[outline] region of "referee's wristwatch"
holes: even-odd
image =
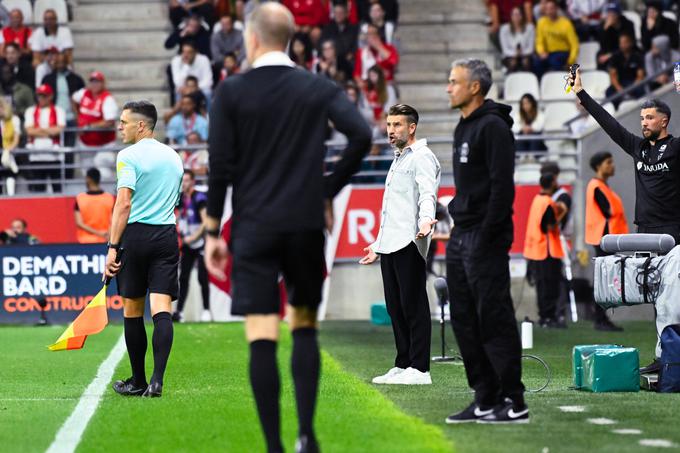
[[[117,252],[120,248],[120,244],[114,244],[110,242],[107,242],[107,248],[116,250]]]

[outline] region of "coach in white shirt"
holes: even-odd
[[[395,149],[395,158],[387,175],[383,200],[380,229],[376,242],[363,250],[368,254],[360,260],[360,264],[371,264],[381,257],[381,268],[387,309],[391,318],[397,352],[394,366],[385,374],[372,379],[375,384],[431,384],[429,369],[430,358],[431,320],[426,287],[426,257],[435,221],[436,199],[440,181],[440,164],[429,148],[425,139],[417,140],[415,135],[418,121],[418,113],[414,108],[404,104],[398,104],[390,107],[387,118],[387,131],[390,143]]]

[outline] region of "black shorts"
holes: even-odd
[[[255,234],[233,238],[230,245],[233,256],[232,281],[233,285],[232,306],[232,315],[261,314],[279,314],[280,300],[278,279],[280,272],[284,276],[289,296],[289,303],[293,306],[316,310],[321,302],[323,281],[326,275],[324,251],[325,236],[321,230],[303,232]]]
[[[118,291],[120,296],[127,298],[136,298],[145,297],[148,292],[170,295],[174,301],[177,297],[179,284],[178,278],[179,249],[176,229],[175,225],[152,225],[140,223],[133,223],[126,226],[120,245],[125,249],[122,258],[122,266],[117,278]]]

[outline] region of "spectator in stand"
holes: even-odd
[[[578,36],[581,42],[595,40],[599,39],[599,33],[602,26],[602,14],[607,0],[567,0],[567,11],[569,16],[573,22]]]
[[[379,30],[373,25],[369,23],[366,33],[366,44],[358,48],[355,60],[355,64],[353,76],[357,84],[361,86],[368,77],[368,70],[376,64],[380,66],[384,73],[385,78],[388,82],[392,82],[394,77],[394,72],[397,66],[399,60],[399,56],[395,47],[382,41],[379,34]]]
[[[364,22],[370,22],[370,6],[374,3],[380,3],[385,12],[385,20],[389,21],[395,24],[398,24],[399,12],[399,4],[398,0],[356,0],[359,17],[359,21]]]
[[[108,242],[111,223],[112,214],[115,198],[112,194],[104,192],[100,186],[101,176],[100,172],[95,168],[89,168],[86,173],[85,180],[87,190],[77,195],[74,206],[74,211],[75,223],[77,228],[76,233],[78,243],[103,243]]]
[[[538,20],[536,28],[536,56],[534,60],[534,71],[539,78],[547,71],[562,71],[576,62],[579,50],[579,41],[571,21],[565,17],[559,15],[557,0],[547,0],[545,7],[546,15]]]
[[[200,17],[196,15],[192,15],[183,22],[178,29],[173,30],[166,40],[164,45],[166,49],[171,49],[178,48],[178,53],[180,53],[184,43],[191,42],[199,53],[211,57],[211,33]]]
[[[0,97],[0,133],[2,137],[2,152],[0,156],[0,176],[5,177],[6,194],[10,196],[14,196],[15,190],[16,178],[19,172],[15,157],[12,153],[18,146],[21,136],[21,124],[20,120],[13,112],[11,104],[2,97]]]
[[[293,15],[297,29],[308,34],[313,27],[321,27],[329,22],[330,17],[327,4],[325,0],[281,0],[281,3],[289,9]]]
[[[341,86],[352,78],[352,68],[350,65],[344,58],[337,55],[335,43],[333,40],[327,40],[322,43],[322,50],[321,55],[315,68],[315,72],[324,76],[336,82]]]
[[[531,71],[531,58],[533,53],[535,41],[535,29],[533,24],[525,20],[524,14],[521,8],[516,7],[512,9],[509,23],[503,24],[500,29],[499,36],[500,43],[503,55],[503,63],[508,72],[523,71]]]
[[[371,110],[373,114],[370,123],[373,127],[373,138],[382,138],[386,133],[385,112],[389,110],[389,107],[397,103],[397,98],[394,88],[386,83],[384,74],[379,65],[373,65],[368,72],[368,77],[363,90],[363,99],[367,108]]]
[[[25,112],[24,125],[28,139],[27,148],[37,150],[28,154],[28,160],[31,165],[42,166],[49,165],[53,167],[48,169],[31,169],[29,179],[52,179],[52,192],[61,192],[61,184],[53,182],[60,179],[61,173],[58,167],[59,160],[59,154],[52,152],[40,152],[40,150],[58,149],[60,136],[66,124],[65,113],[60,107],[54,105],[53,100],[54,93],[50,85],[44,84],[36,89],[37,105],[29,107]],[[46,187],[44,183],[29,184],[29,190],[35,192],[45,191]]]
[[[234,21],[233,17],[228,15],[222,17],[219,22],[221,26],[220,30],[212,34],[211,39],[211,52],[213,64],[218,68],[223,66],[225,56],[230,53],[234,54],[237,58],[237,63],[241,64],[245,57],[245,52],[243,35],[242,31],[234,28]]]
[[[543,131],[545,119],[539,108],[536,100],[533,95],[527,93],[522,96],[520,100],[518,113],[513,112],[513,122],[512,131],[517,135],[540,135]],[[516,141],[516,151],[546,151],[545,143],[541,140],[530,140],[528,141]]]
[[[36,88],[42,84],[46,76],[54,71],[56,67],[56,63],[57,57],[60,52],[56,47],[52,47],[46,51],[46,55],[44,60],[35,68],[35,86]]]
[[[651,42],[654,37],[660,35],[668,35],[671,48],[677,49],[680,42],[678,23],[662,15],[662,5],[660,1],[654,0],[647,0],[646,16],[643,21],[641,32],[641,41],[644,52],[651,50]]]
[[[236,55],[233,53],[227,53],[224,57],[221,68],[219,74],[219,81],[223,81],[228,77],[232,75],[240,73],[240,68],[238,64]]]
[[[167,124],[173,116],[180,112],[181,108],[181,98],[185,95],[191,95],[194,99],[197,106],[197,111],[206,118],[208,113],[207,106],[207,100],[205,96],[198,86],[198,79],[194,76],[188,76],[185,81],[184,85],[179,90],[180,96],[174,104],[172,109],[164,114],[164,122]]]
[[[179,89],[184,86],[185,79],[191,75],[195,76],[198,82],[199,88],[208,100],[211,96],[213,81],[212,67],[207,56],[197,53],[196,45],[190,42],[186,42],[182,46],[181,54],[173,57],[170,67],[171,69],[171,78],[172,86],[175,91],[175,99],[179,99],[181,95]]]
[[[208,120],[197,112],[196,104],[194,98],[189,95],[184,95],[181,99],[181,103],[180,112],[171,118],[166,129],[166,135],[169,140],[170,144],[178,144],[183,145],[187,143],[187,137],[189,133],[194,131],[199,133],[203,141],[207,141],[208,135]]]
[[[106,88],[104,74],[98,71],[94,71],[90,74],[87,87],[79,90],[72,95],[73,102],[77,107],[77,123],[79,128],[89,130],[80,132],[79,138],[83,145],[91,147],[100,147],[108,145],[116,139],[115,127],[118,116],[118,107],[114,98]]]
[[[33,52],[33,66],[35,67],[42,62],[45,57],[45,53],[49,48],[54,47],[58,48],[60,52],[66,53],[65,54],[69,68],[73,63],[73,49],[74,45],[72,35],[70,30],[67,26],[58,24],[56,11],[49,9],[44,12],[43,19],[43,27],[39,27],[34,30],[30,39],[31,48]]]
[[[680,61],[680,52],[670,48],[670,41],[668,36],[664,35],[658,35],[652,39],[652,45],[650,50],[645,54],[645,68],[647,76],[651,76],[660,72],[676,61]],[[673,80],[673,68],[659,75],[654,81],[650,82],[650,86],[651,90],[655,90]]]
[[[21,59],[21,55],[19,46],[12,42],[5,45],[5,56],[2,64],[10,67],[15,75],[17,81],[27,85],[33,89],[35,81],[35,74],[30,62]]]
[[[67,128],[74,128],[77,126],[76,115],[76,110],[73,105],[72,98],[74,94],[85,87],[85,81],[77,74],[71,71],[67,65],[66,55],[63,53],[57,53],[55,61],[54,71],[44,77],[42,83],[50,86],[55,94],[55,105],[59,106],[66,113],[66,122]],[[76,137],[76,133],[72,132],[66,132],[64,136],[64,146],[70,147],[75,145]],[[66,154],[67,163],[73,163],[73,154]],[[67,170],[67,175],[72,175],[72,170]]]
[[[358,27],[350,23],[348,16],[347,4],[340,2],[333,5],[333,21],[323,27],[321,38],[322,44],[329,40],[333,40],[335,44],[337,55],[351,64],[357,49],[358,31]]]
[[[375,2],[370,5],[369,16],[370,22],[362,24],[361,31],[362,35],[366,33],[368,24],[372,24],[377,27],[382,41],[388,44],[394,45],[394,34],[395,24],[385,19],[385,10],[379,2]]]
[[[17,218],[12,220],[10,228],[4,231],[6,236],[5,243],[7,245],[34,245],[39,243],[38,238],[27,231],[27,222],[23,219]]]
[[[212,0],[169,0],[168,6],[170,20],[174,28],[178,28],[183,20],[190,15],[196,15],[203,18],[211,26],[214,22],[214,8]]]
[[[201,138],[201,136],[198,132],[192,131],[187,136],[187,145],[197,146],[201,144],[202,148],[184,152],[182,154],[185,169],[192,171],[195,175],[204,176],[208,174],[209,155],[207,148],[207,142]]]
[[[34,104],[34,96],[33,92],[29,86],[23,83],[17,81],[14,73],[8,65],[0,66],[0,96],[8,97],[17,114],[22,117],[27,109]]]
[[[619,41],[619,50],[613,54],[609,62],[609,73],[611,81],[611,85],[606,91],[606,97],[610,97],[639,82],[645,78],[644,61],[644,57],[635,44],[634,36],[625,34],[620,36]],[[645,92],[644,87],[639,87],[631,92],[625,97],[632,98],[638,98],[644,96]],[[612,102],[617,109],[623,99],[619,98],[619,99]]]
[[[19,9],[11,10],[9,15],[10,19],[9,26],[2,28],[2,43],[0,53],[4,58],[4,48],[8,43],[13,42],[19,46],[22,59],[26,60],[30,63],[33,59],[32,52],[29,41],[32,33],[31,29],[23,24],[23,12]]]
[[[311,70],[313,65],[313,49],[311,41],[308,34],[301,32],[296,32],[291,40],[289,48],[289,57],[297,66],[305,69],[306,70]]]
[[[598,70],[606,70],[608,66],[608,62],[614,52],[618,51],[619,43],[619,35],[626,34],[635,36],[634,24],[628,19],[622,15],[621,8],[618,3],[608,3],[605,8],[605,18],[599,34],[600,49],[597,56]]]
[[[511,21],[511,13],[514,8],[519,8],[523,11],[525,19],[527,23],[533,23],[533,19],[532,4],[531,0],[488,0],[487,5],[490,22],[488,30],[491,41],[497,48],[502,50],[499,39],[499,34],[501,26]]]

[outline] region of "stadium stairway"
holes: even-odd
[[[73,20],[70,24],[75,41],[74,60],[75,71],[84,78],[93,70],[103,71],[107,79],[107,86],[121,107],[126,101],[145,98],[155,103],[160,114],[170,107],[165,70],[175,52],[164,49],[164,42],[170,31],[166,0],[79,0],[73,11]]]
[[[458,113],[450,111],[446,89],[446,82],[452,61],[459,58],[479,58],[487,62],[492,69],[496,66],[495,57],[489,41],[485,25],[486,11],[482,1],[451,0],[409,0],[400,2],[400,16],[398,30],[401,56],[397,78],[401,101],[414,106],[420,113],[421,119],[418,131],[419,137],[451,137],[453,129],[458,120]],[[441,162],[444,173],[450,173],[451,165],[451,144],[439,144],[430,146]],[[501,75],[499,71],[493,71],[496,78]]]

